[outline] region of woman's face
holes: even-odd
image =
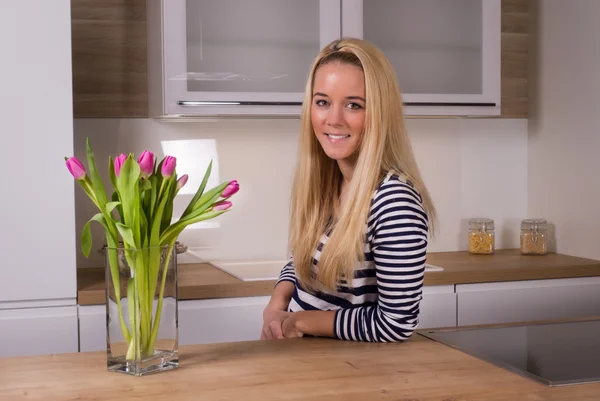
[[[311,121],[316,136],[327,156],[335,160],[352,162],[356,158],[364,130],[366,99],[365,91],[364,74],[360,68],[352,65],[334,62],[321,66],[315,73],[313,89],[313,97],[311,105]]]

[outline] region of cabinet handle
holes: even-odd
[[[177,104],[181,106],[191,107],[202,106],[227,106],[231,105],[236,106],[240,105],[241,106],[301,106],[303,102],[287,102],[265,101],[178,101]]]
[[[177,104],[181,106],[191,107],[204,106],[301,106],[303,102],[288,102],[266,101],[178,101]],[[472,106],[481,107],[495,107],[497,104],[493,102],[486,103],[486,102],[457,103],[451,102],[404,102],[404,106],[457,106],[474,107]]]
[[[498,105],[493,102],[485,103],[487,102],[472,102],[468,103],[450,102],[404,102],[403,105],[408,106],[466,106],[489,107],[494,107]]]

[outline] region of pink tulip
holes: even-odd
[[[176,158],[171,156],[166,156],[163,162],[161,170],[161,173],[164,178],[170,178],[173,173],[175,169],[176,165]]]
[[[116,176],[119,177],[121,168],[127,158],[128,157],[123,154],[121,154],[121,155],[114,159],[114,168]]]
[[[66,161],[66,165],[68,169],[73,176],[76,180],[82,180],[85,178],[86,174],[85,168],[81,162],[75,157],[71,157]]]
[[[222,193],[221,197],[225,198],[229,198],[230,197],[239,191],[239,183],[236,181],[238,180],[234,180],[229,182],[229,183]]]
[[[154,163],[154,156],[152,152],[146,150],[139,156],[138,162],[140,166],[141,174],[143,178],[148,178],[153,173]]]
[[[177,181],[177,190],[181,189],[187,183],[188,179],[189,178],[187,174],[182,175]]]
[[[223,211],[228,209],[231,208],[232,204],[231,202],[227,201],[223,201],[216,203],[213,207],[213,211]]]

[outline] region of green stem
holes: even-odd
[[[175,243],[174,239],[169,245],[168,251],[165,257],[165,261],[162,273],[161,284],[155,318],[149,343],[146,349],[147,353],[153,352],[156,339],[158,334],[158,330],[160,326],[161,315],[164,296],[164,292],[168,268]]]
[[[115,300],[116,300],[121,328],[125,341],[129,342],[131,338],[131,335],[124,320],[122,308],[120,286],[120,282],[118,264],[118,252],[116,249],[116,243],[109,239],[109,248],[107,248],[109,262],[109,267],[115,295]]]

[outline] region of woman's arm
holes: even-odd
[[[293,261],[291,257],[290,260],[282,270],[278,282],[277,282],[270,300],[263,312],[263,327],[261,333],[260,339],[279,339],[284,337],[281,328],[283,320],[291,314],[287,311],[295,286],[295,275]]]
[[[377,305],[362,306],[325,312],[319,311],[297,312],[283,322],[284,336],[289,337],[296,337],[302,334],[310,334],[335,337],[346,340],[377,342],[392,342],[406,340],[411,336],[417,326],[428,240],[428,228],[427,217],[416,192],[404,183],[395,182],[382,189],[375,198],[368,222],[370,243],[376,268],[378,295]]]

